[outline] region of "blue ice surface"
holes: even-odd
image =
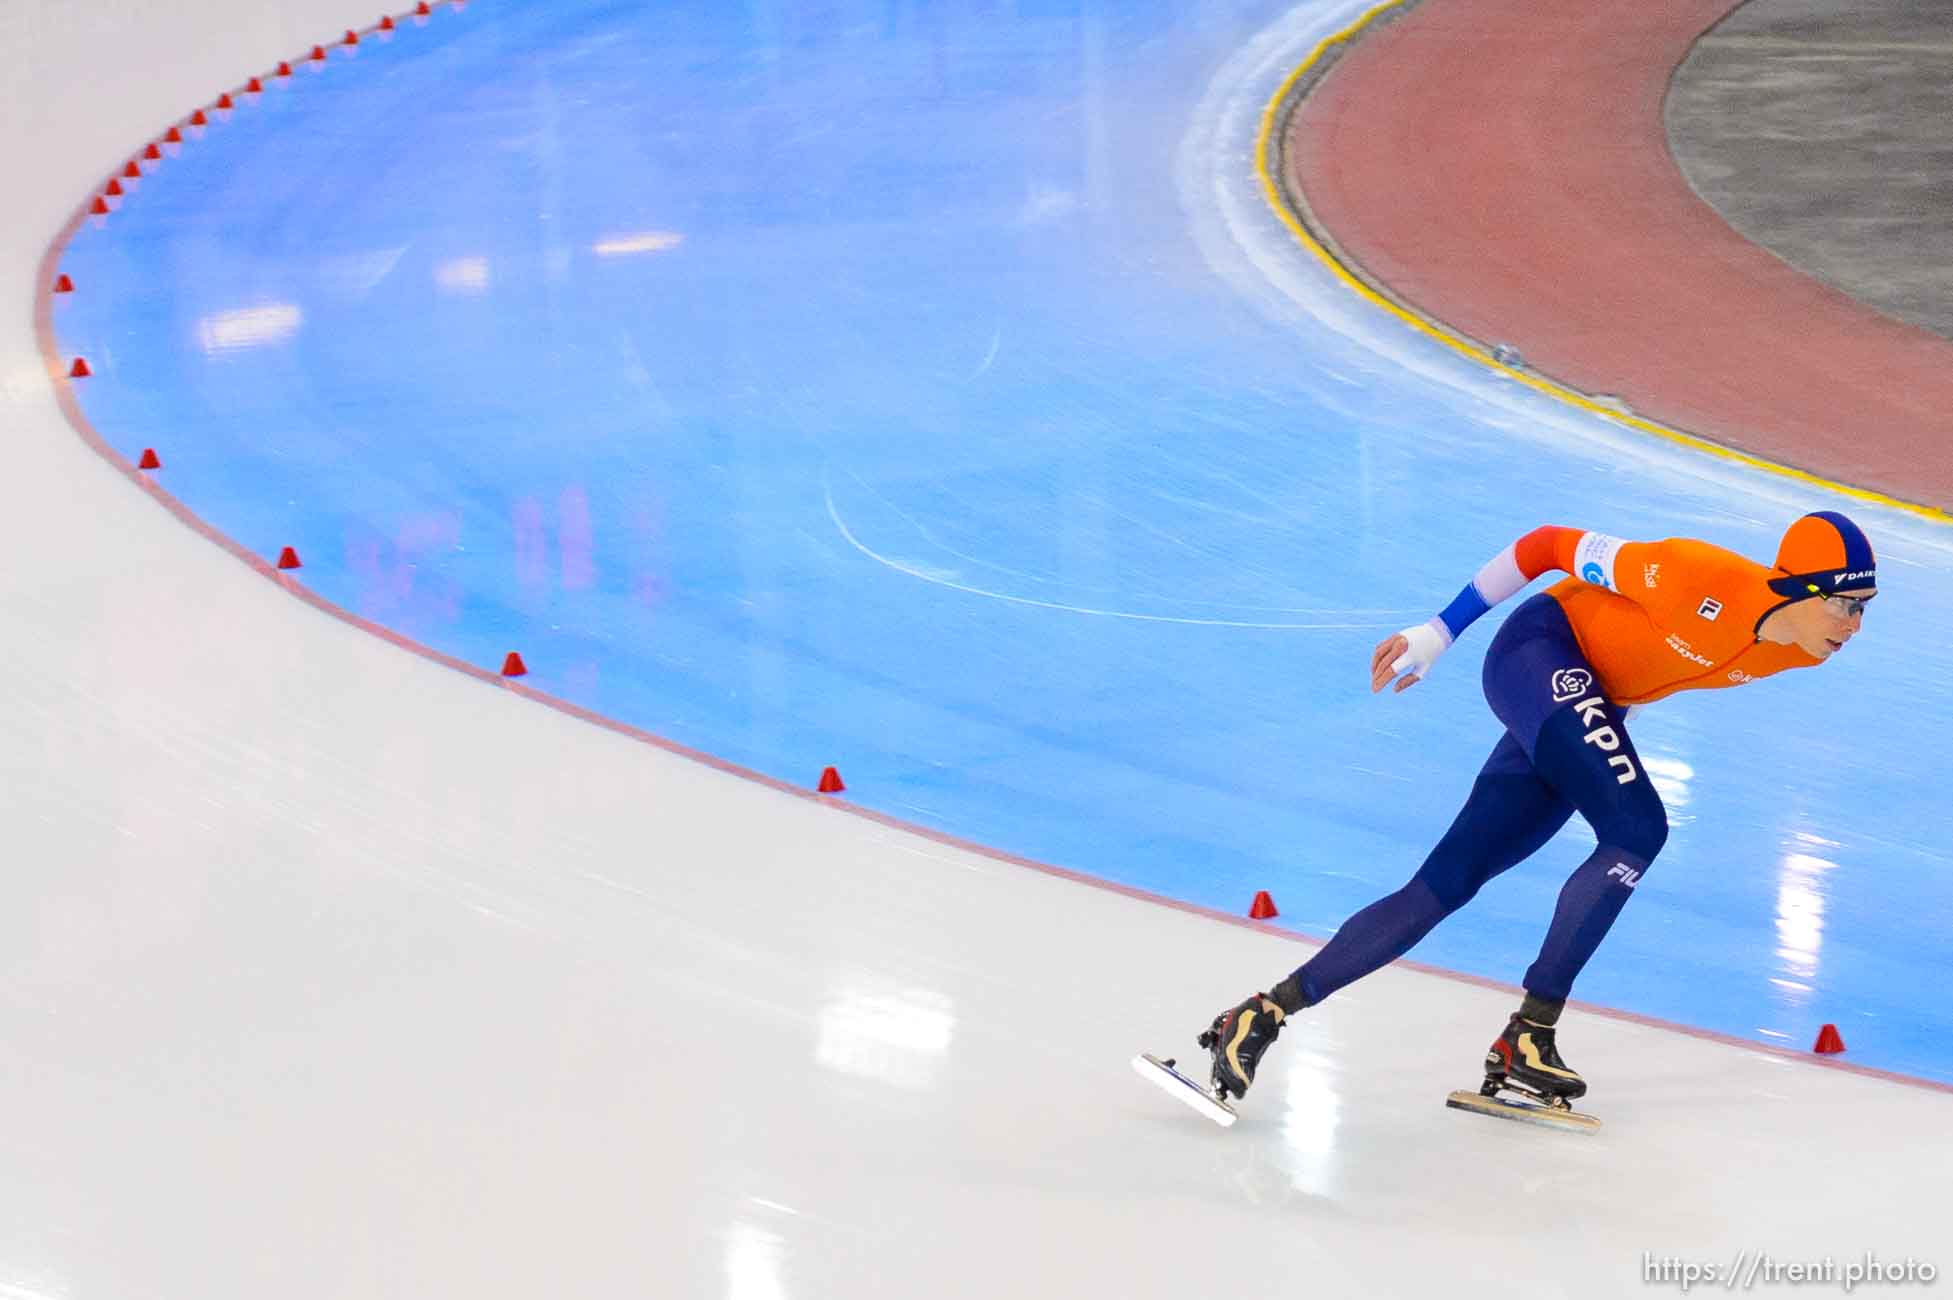
[[[1837,499],[1660,444],[1514,387],[1398,326],[1330,280],[1261,205],[1254,256],[1226,268],[1204,175],[1253,200],[1252,116],[1307,41],[1240,87],[1234,126],[1215,125],[1234,63],[1267,32],[1347,22],[1348,3],[747,3],[495,0],[449,10],[248,100],[76,237],[61,263],[83,289],[59,307],[60,346],[97,367],[81,391],[88,418],[125,456],[158,447],[164,483],[213,527],[266,557],[295,545],[309,586],[348,610],[487,669],[519,649],[539,690],[799,785],[835,763],[857,803],[1007,851],[1233,912],[1268,888],[1291,926],[1318,936],[1408,876],[1449,821],[1498,734],[1476,684],[1487,619],[1411,694],[1371,697],[1366,660],[1378,638],[1439,608],[1487,556],[1541,521],[1638,536],[1698,535],[1766,559],[1789,518]],[[1851,504],[1882,549],[1886,592],[1840,661],[1749,688],[1675,698],[1636,718],[1636,739],[1668,800],[1675,833],[1575,993],[1583,999],[1794,1048],[1836,1021],[1858,1062],[1953,1082],[1943,748],[1953,594],[1945,529]],[[1565,873],[1587,853],[1580,822],[1418,947],[1419,960],[1511,982],[1529,964]],[[1190,1002],[1221,1004],[1282,971],[1188,972]],[[1314,307],[1254,287],[1256,275],[1313,283]]]

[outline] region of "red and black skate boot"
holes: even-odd
[[[1258,993],[1214,1019],[1209,1029],[1197,1038],[1198,1045],[1210,1050],[1213,1057],[1212,1079],[1217,1094],[1230,1094],[1236,1098],[1244,1097],[1252,1082],[1261,1055],[1279,1034],[1286,1016],[1281,1007],[1264,994]]]
[[[1492,1096],[1502,1087],[1526,1094],[1549,1106],[1562,1107],[1586,1093],[1587,1083],[1559,1057],[1555,1044],[1555,1028],[1514,1013],[1486,1053],[1483,1095]]]

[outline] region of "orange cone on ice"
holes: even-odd
[[[519,677],[527,674],[527,668],[520,654],[512,651],[507,654],[500,673],[506,677]]]
[[[846,788],[836,767],[827,765],[823,770],[820,776],[817,789],[821,793],[836,793],[843,792]]]
[[[1827,1023],[1822,1026],[1813,1048],[1814,1052],[1820,1054],[1834,1054],[1846,1051],[1845,1046],[1837,1028],[1834,1024]]]
[[[1264,890],[1256,893],[1252,901],[1248,914],[1251,919],[1269,919],[1280,915],[1269,892]]]

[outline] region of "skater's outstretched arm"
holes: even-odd
[[[1373,649],[1371,665],[1372,692],[1377,692],[1393,682],[1399,693],[1426,677],[1440,655],[1482,614],[1520,591],[1541,574],[1554,570],[1573,574],[1592,584],[1614,589],[1614,569],[1623,547],[1634,544],[1604,534],[1551,525],[1534,529],[1489,560],[1441,613],[1426,621],[1386,638]]]

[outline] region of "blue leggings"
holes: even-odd
[[[1327,945],[1290,977],[1308,1006],[1406,953],[1443,918],[1471,899],[1486,882],[1537,852],[1577,810],[1597,834],[1598,848],[1567,878],[1542,948],[1523,979],[1526,992],[1544,1001],[1562,1002],[1667,838],[1666,813],[1626,732],[1623,710],[1605,699],[1557,601],[1542,593],[1522,604],[1501,627],[1486,655],[1484,694],[1506,730],[1482,769],[1461,812],[1407,885],[1350,916]]]

